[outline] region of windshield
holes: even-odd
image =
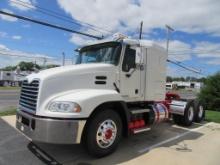
[[[76,64],[87,63],[107,63],[117,65],[120,57],[121,49],[121,43],[117,42],[107,42],[109,43],[105,43],[89,46],[83,47],[80,51],[79,56],[77,60]]]

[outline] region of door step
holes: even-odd
[[[134,134],[137,134],[143,132],[150,131],[152,129],[149,127],[144,127],[142,128],[134,129],[132,130]]]
[[[133,114],[137,114],[150,112],[150,109],[134,109],[136,110],[131,110],[132,115]]]

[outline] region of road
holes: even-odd
[[[10,107],[14,107],[17,106],[19,98],[19,95],[20,91],[18,90],[0,90],[0,111],[4,111],[6,109]]]
[[[178,127],[170,122],[167,122],[162,124],[150,131],[137,135],[122,140],[117,151],[111,155],[100,159],[98,159],[91,157],[84,151],[80,145],[50,145],[30,142],[27,138],[13,128],[15,123],[15,116],[10,117],[5,117],[3,121],[0,117],[0,164],[9,165],[14,164],[19,165],[28,164],[37,165],[50,164],[57,165],[61,164],[68,165],[104,165],[118,164],[131,165],[135,164],[142,165],[150,164],[157,165],[163,164],[164,165],[184,165],[188,164],[199,165],[219,165],[220,163],[219,155],[220,141],[220,124],[210,123],[203,123],[202,125],[196,124],[189,128]]]

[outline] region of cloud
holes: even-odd
[[[17,40],[23,39],[22,38],[22,36],[14,35],[16,36],[12,36],[12,39]]]
[[[35,61],[35,60],[40,63],[43,64],[44,59],[47,59],[47,64],[50,63],[58,63],[57,60],[58,59],[55,59],[50,56],[44,54],[34,53],[30,53],[22,51],[9,49],[8,47],[2,44],[0,44],[0,59],[1,63],[0,64],[0,68],[10,65],[16,65],[21,61]]]
[[[199,42],[195,43],[195,47],[193,52],[198,58],[202,59],[203,63],[211,66],[219,66],[220,64],[220,43],[216,43],[204,41],[203,42]]]
[[[94,40],[87,38],[89,37],[84,37],[74,34],[72,34],[70,40],[68,40],[76,45],[81,46],[87,45],[94,42]]]
[[[26,11],[35,9],[37,8],[33,5],[37,3],[36,2],[35,0],[18,0],[20,1],[14,0],[10,0],[9,3],[9,5],[17,9],[22,11]]]
[[[144,23],[143,30],[144,34],[152,33],[154,28],[164,28],[164,24],[170,24],[175,30],[191,33],[207,33],[213,36],[213,35],[220,36],[220,17],[216,17],[220,14],[219,5],[220,7],[220,1],[216,0],[193,0],[195,1],[187,0],[183,1],[175,0],[170,0],[169,2],[162,0],[147,1],[145,0],[114,0],[108,1],[96,0],[77,0],[73,1],[65,0],[57,0],[61,8],[74,19],[101,27],[109,30],[115,32],[119,31],[123,33],[133,35],[132,37],[136,37],[139,24],[143,19]],[[204,48],[201,50],[213,49],[213,47],[220,49],[219,45],[213,45],[213,43],[208,44],[206,43],[197,43],[189,44],[178,40],[170,41],[170,49],[169,59],[180,61],[182,62],[191,60],[193,55],[199,58],[214,57],[218,58],[219,54],[215,52],[203,53],[196,51],[199,49]],[[77,45],[83,45],[91,42],[89,38],[77,35],[71,35],[70,40],[73,43]],[[155,41],[165,47],[166,49],[166,41]],[[81,27],[82,32],[88,31],[88,29]],[[97,32],[90,30],[90,34],[97,34]]]
[[[113,0],[109,1],[95,0],[77,0],[73,1],[65,0],[57,0],[59,5],[66,13],[70,14],[73,18],[114,31],[122,30],[132,32],[138,27],[141,20],[145,21],[144,22],[144,31],[148,31],[154,28],[164,28],[164,24],[168,24],[177,29],[185,32],[194,33],[203,32],[215,34],[220,34],[220,24],[216,24],[220,21],[220,17],[217,16],[220,15],[219,5],[220,7],[220,1],[216,0],[193,0],[195,1],[187,0],[183,1],[175,0],[171,0],[167,1],[161,0],[148,1],[144,0]]]
[[[206,61],[206,64],[211,65],[218,65],[219,67],[220,63],[220,59],[219,58],[216,58]]]
[[[14,22],[18,20],[19,19],[9,16],[5,16],[7,15],[0,14],[0,18],[3,20],[11,22]],[[7,9],[3,9],[1,10],[12,14],[13,14],[13,12]]]
[[[195,53],[197,57],[202,58],[220,58],[220,43],[215,43],[204,41],[206,42],[199,42],[195,43],[194,53]]]
[[[168,65],[167,68],[167,76],[178,77],[184,77],[188,76],[197,77],[202,77],[202,75],[197,74],[193,72],[189,71],[174,65]]]
[[[9,48],[8,48],[4,45],[0,44],[0,50],[9,50]]]
[[[186,54],[176,53],[176,51],[181,50],[189,50],[191,49],[191,45],[187,43],[177,40],[172,40],[174,41],[170,41],[169,46],[169,59],[182,62],[185,61],[191,60],[191,55],[190,53]],[[166,41],[164,40],[162,41],[156,41],[156,43],[157,43],[166,49]]]

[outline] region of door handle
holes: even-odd
[[[131,77],[132,73],[133,74],[135,70],[134,68],[131,68],[127,74],[126,72],[126,77],[129,77],[127,78]]]

